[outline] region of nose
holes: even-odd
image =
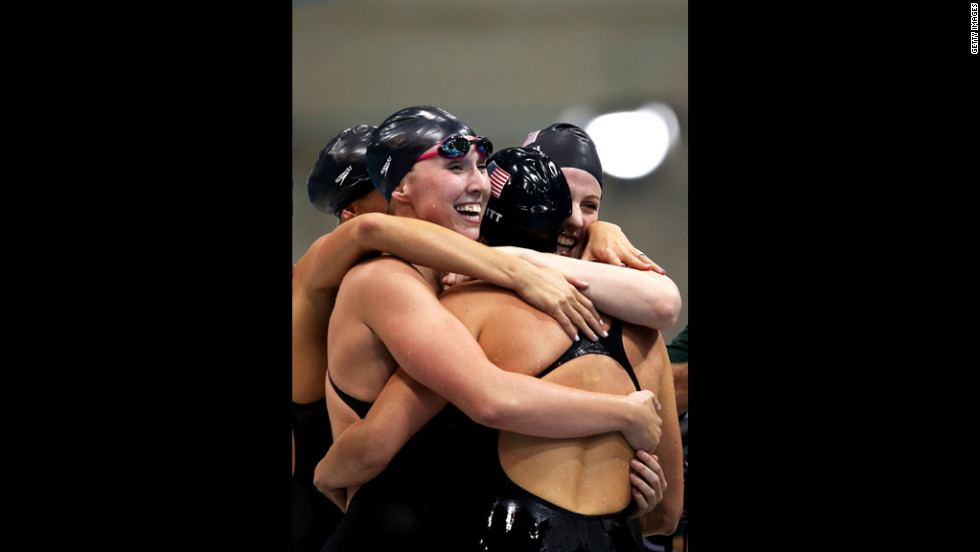
[[[573,203],[571,216],[566,223],[566,229],[573,231],[582,228],[584,225],[584,218],[579,204]]]
[[[489,195],[490,185],[489,177],[486,171],[480,169],[476,159],[474,159],[468,171],[467,188],[467,192],[479,192],[485,197]]]

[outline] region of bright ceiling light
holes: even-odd
[[[618,178],[629,179],[639,178],[652,172],[661,164],[676,137],[677,129],[676,118],[670,108],[663,104],[654,103],[635,111],[610,113],[596,117],[584,128],[595,143],[603,167],[603,171]]]

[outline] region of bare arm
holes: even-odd
[[[508,247],[499,249],[510,252],[537,266],[544,268],[555,268],[570,277],[590,282],[584,293],[600,310],[626,322],[661,330],[671,327],[676,323],[681,307],[681,299],[679,289],[671,279],[654,271],[640,271],[604,263],[592,262],[520,248]]]
[[[619,226],[605,221],[596,221],[588,228],[588,241],[582,255],[582,259],[588,261],[598,261],[603,263],[621,266],[626,266],[640,270],[652,270],[662,274],[667,274],[660,266],[632,245]]]
[[[688,360],[681,362],[671,363],[671,366],[674,379],[678,414],[685,414],[688,410]]]
[[[662,402],[663,429],[661,441],[655,450],[648,449],[658,457],[659,463],[666,478],[662,501],[650,511],[639,518],[640,525],[644,536],[659,534],[669,535],[675,532],[683,510],[683,493],[684,489],[683,466],[683,453],[672,373],[667,365],[661,379],[658,395]]]
[[[379,475],[406,442],[446,405],[446,399],[425,388],[406,374],[404,370],[399,369],[388,381],[369,411],[366,417],[347,427],[341,435],[337,437],[325,456],[317,465],[314,476],[314,483],[320,491],[339,505],[341,500],[345,505],[357,487]],[[642,500],[656,491],[644,489],[643,493],[638,493]]]
[[[564,281],[556,279],[520,259],[488,247],[441,226],[425,221],[376,213],[367,213],[356,217],[340,225],[332,232],[318,239],[294,268],[294,279],[308,295],[336,290],[348,270],[361,260],[380,251],[389,253],[416,264],[439,270],[469,275],[514,291],[532,305],[556,319],[573,339],[580,329],[591,336],[601,329],[598,314],[590,301],[575,286],[584,287],[584,283],[571,279]]]
[[[634,518],[640,517],[650,512],[663,500],[665,491],[667,486],[665,477],[657,457],[639,449],[635,458],[631,460],[629,477],[632,485],[631,491],[634,499],[630,512],[629,517]]]
[[[398,370],[388,381],[365,418],[349,426],[334,442],[323,459],[317,465],[314,475],[314,485],[337,504],[341,496],[345,506],[355,489],[380,474],[395,455],[416,432],[446,405],[447,401],[409,377],[403,370]],[[350,490],[350,494],[340,494],[346,490]]]
[[[568,388],[529,376],[500,370],[491,363],[468,329],[445,308],[411,268],[406,265],[391,261],[404,267],[398,271],[381,263],[374,263],[366,270],[358,272],[357,285],[364,286],[360,308],[363,321],[381,338],[399,366],[419,383],[452,402],[477,423],[499,429],[541,437],[568,438],[618,431],[636,448],[649,448],[641,445],[659,442],[660,420],[653,406],[653,392],[641,391],[629,396],[591,393]]]
[[[566,400],[570,394],[586,396],[593,394],[545,382],[536,378],[501,371],[487,360],[485,354],[466,328],[436,300],[437,310],[429,299],[432,295],[419,289],[416,297],[410,278],[398,278],[391,266],[378,269],[376,274],[369,274],[368,267],[362,267],[348,284],[362,285],[382,276],[390,279],[374,289],[398,289],[403,302],[398,305],[410,316],[404,319],[391,313],[375,318],[370,313],[393,300],[380,297],[377,305],[366,304],[360,311],[399,362],[410,362],[399,350],[399,343],[385,336],[395,334],[413,346],[414,351],[427,355],[429,366],[421,366],[425,378],[425,370],[452,370],[453,361],[463,368],[454,370],[465,378],[440,389],[449,397],[461,397],[456,404],[478,423],[499,428],[515,427],[519,431],[542,436],[579,436],[616,431],[617,421],[601,422],[601,404],[594,400],[584,402],[579,406]],[[357,487],[380,474],[409,438],[445,406],[446,400],[410,377],[404,368],[398,370],[388,381],[364,419],[356,422],[335,438],[333,446],[317,466],[314,481],[319,490],[340,504],[334,496],[349,497],[342,492],[345,487],[352,495]],[[641,437],[659,442],[660,422],[658,418],[655,425],[641,429],[654,435]],[[657,400],[649,392],[641,391],[623,399],[645,401],[648,397]],[[415,336],[404,334],[405,329],[422,327],[427,328]],[[479,377],[475,366],[489,371],[488,376]],[[520,393],[522,385],[532,390],[527,394]],[[597,395],[602,400],[619,396],[613,395]],[[441,360],[448,363],[440,368],[433,366]],[[411,314],[421,316],[418,322],[412,322]],[[476,406],[466,406],[466,400],[474,400]],[[404,302],[406,297],[416,298],[416,302]],[[446,379],[435,376],[440,383]],[[540,387],[544,394],[533,390]],[[504,403],[494,403],[499,397]]]

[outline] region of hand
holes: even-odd
[[[638,518],[650,512],[663,500],[665,491],[668,486],[657,457],[639,449],[636,453],[636,459],[631,460],[631,470],[629,474],[634,502],[628,517],[633,518]]]
[[[642,270],[653,270],[665,276],[666,271],[650,259],[642,252],[631,244],[618,225],[602,221],[597,221],[590,225],[588,232],[589,237],[582,255],[583,260],[600,262]]]
[[[608,335],[600,316],[591,301],[580,292],[576,287],[587,287],[587,283],[574,279],[567,279],[560,270],[550,268],[540,268],[527,263],[529,277],[514,289],[525,301],[541,311],[555,318],[570,337],[577,341],[580,329],[589,340],[597,341],[600,333],[604,336]]]
[[[454,285],[463,283],[472,279],[471,277],[459,274],[453,273],[447,273],[442,280],[444,287],[448,288]]]
[[[624,436],[634,450],[655,450],[659,444],[662,433],[662,420],[657,412],[662,407],[655,395],[650,390],[641,390],[629,394],[627,399],[637,405],[638,419],[628,428],[623,431]]]

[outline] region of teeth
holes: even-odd
[[[456,206],[456,210],[459,212],[469,214],[481,214],[481,206],[477,204],[471,204],[467,205]]]
[[[575,240],[572,238],[568,238],[563,235],[558,237],[558,245],[569,247],[573,246],[575,244]]]

